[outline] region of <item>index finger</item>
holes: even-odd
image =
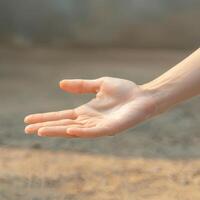
[[[66,110],[62,111],[52,112],[44,113],[32,114],[25,117],[24,122],[29,124],[38,123],[49,121],[53,121],[65,119],[76,119],[77,117],[77,115],[75,111],[73,110]]]

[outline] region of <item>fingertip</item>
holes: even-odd
[[[45,128],[43,126],[41,129],[40,127],[37,133],[37,135],[41,137],[44,136]]]
[[[59,83],[60,88],[63,88],[65,85],[67,81],[68,80],[63,79],[65,80],[61,80]]]
[[[28,123],[30,118],[30,116],[26,116],[24,119],[24,123]]]
[[[25,127],[25,133],[27,134],[31,134],[35,133],[35,127],[33,125],[29,125]]]
[[[45,136],[41,133],[36,134],[40,137],[41,137]]]
[[[28,126],[27,127],[26,126],[24,130],[25,134],[30,134],[30,131]]]

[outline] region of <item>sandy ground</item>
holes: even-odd
[[[199,97],[180,105],[171,111],[159,117],[150,120],[145,123],[116,136],[88,140],[55,138],[43,138],[25,135],[23,131],[23,119],[25,115],[34,112],[44,112],[54,110],[60,110],[77,106],[89,100],[92,96],[84,95],[80,96],[63,93],[58,88],[58,80],[65,78],[95,78],[103,76],[114,76],[129,79],[141,84],[150,80],[168,69],[190,53],[177,51],[149,51],[121,49],[93,50],[72,50],[20,49],[12,49],[0,48],[0,160],[0,200],[86,200],[141,200],[145,199],[154,200],[200,200],[200,135],[199,131],[200,111]]]

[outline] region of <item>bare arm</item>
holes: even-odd
[[[145,90],[149,91],[154,97],[156,101],[157,106],[157,110],[158,112],[162,112],[178,103],[179,103],[192,97],[200,94],[200,47],[199,49],[195,51],[195,52],[171,69],[159,77],[152,81],[142,86]]]
[[[138,85],[128,80],[108,77],[104,77],[93,80],[79,80],[81,79],[64,80],[60,82],[60,86],[64,91],[74,93],[95,93],[96,97],[89,102],[76,108],[68,110],[46,113],[41,113],[30,115],[25,118],[25,123],[30,124],[25,128],[26,133],[31,134],[37,133],[40,136],[65,137],[79,137],[83,138],[113,135],[138,124],[169,109],[176,104],[200,94],[200,48],[197,51],[170,70],[154,80],[144,85]]]

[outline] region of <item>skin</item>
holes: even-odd
[[[85,93],[95,93],[96,97],[89,102],[79,107],[73,109],[55,112],[34,114],[26,117],[24,121],[30,125],[26,125],[25,132],[28,134],[36,134],[39,136],[62,137],[72,137],[89,138],[114,135],[120,132],[136,125],[148,119],[166,111],[175,105],[192,97],[200,94],[200,49],[194,52],[194,53],[177,65],[159,77],[152,81],[143,85],[138,85],[131,81],[117,78],[105,77],[93,80],[82,80],[80,79],[64,80],[60,82],[60,88],[66,92],[82,94]]]

